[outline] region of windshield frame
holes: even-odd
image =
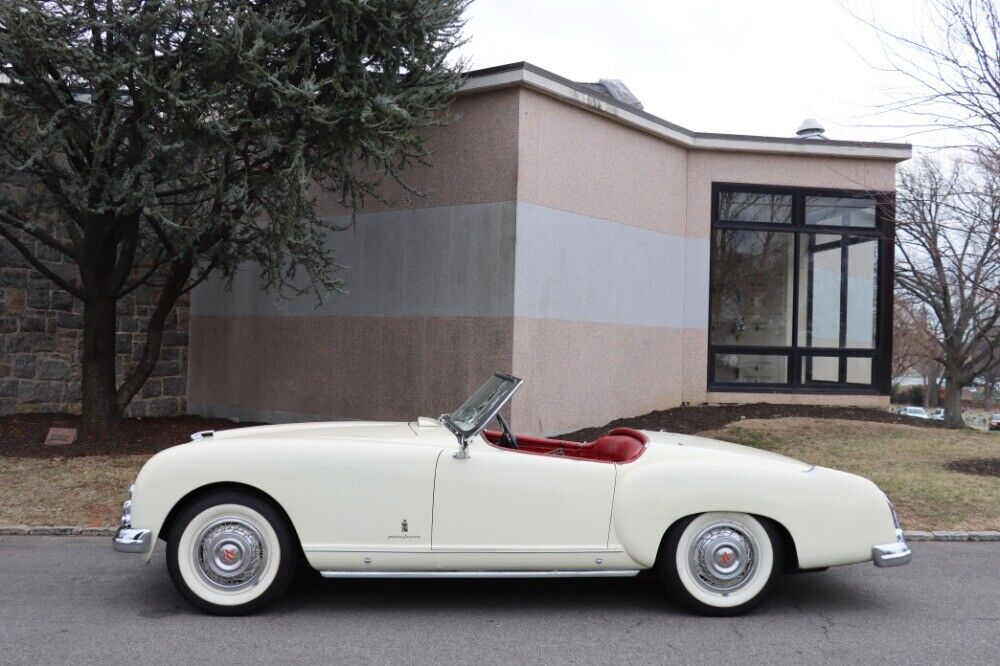
[[[463,442],[479,434],[510,400],[513,395],[524,381],[514,376],[501,373],[495,373],[481,386],[459,407],[452,412],[442,416],[440,421]],[[479,419],[469,428],[462,428],[453,417],[458,412],[464,408],[471,399],[494,378],[498,378],[506,383],[506,390],[497,401],[496,394],[490,397],[496,400],[495,404],[483,408],[479,415]]]

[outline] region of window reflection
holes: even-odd
[[[874,200],[867,198],[831,197],[807,196],[805,206],[805,225],[818,225],[874,228],[876,224],[876,204]]]
[[[713,235],[712,258],[714,268],[711,289],[711,341],[716,344],[732,344],[785,346],[791,344],[792,270],[794,255],[793,234],[780,232],[756,231],[717,230]]]
[[[714,376],[715,382],[728,383],[765,384],[787,384],[787,357],[780,355],[742,354],[715,354]]]
[[[719,219],[723,220],[760,223],[792,223],[792,197],[788,195],[782,195],[767,193],[739,192],[721,192],[719,198]]]

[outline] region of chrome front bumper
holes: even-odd
[[[149,551],[152,539],[152,535],[151,530],[145,529],[136,529],[129,526],[122,526],[117,529],[113,539],[113,547],[115,551],[130,553],[145,553]]]
[[[878,567],[891,567],[904,565],[910,562],[912,558],[912,552],[905,542],[902,530],[897,528],[896,531],[897,541],[891,544],[877,545],[872,547],[872,557],[874,565]]]
[[[131,527],[131,510],[133,485],[129,489],[123,503],[120,524],[113,538],[113,549],[118,552],[135,553],[148,553],[152,544],[152,532],[148,529],[140,529]]]

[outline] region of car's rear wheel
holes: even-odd
[[[782,542],[773,526],[767,522],[742,513],[712,512],[687,518],[674,525],[664,539],[658,560],[659,574],[669,593],[679,602],[698,613],[713,616],[728,616],[742,614],[756,606],[770,593],[782,569],[783,555]]]
[[[269,503],[251,494],[237,491],[219,491],[196,500],[181,510],[168,535],[167,562],[169,574],[178,591],[193,605],[209,613],[223,615],[241,615],[257,610],[284,592],[294,575],[298,552],[292,533],[283,516]]]

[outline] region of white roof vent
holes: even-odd
[[[796,134],[799,138],[808,139],[827,139],[824,135],[825,129],[815,118],[806,118],[802,123],[796,132]]]

